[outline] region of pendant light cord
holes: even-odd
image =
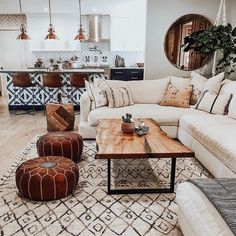
[[[22,5],[21,0],[19,0],[20,13],[21,17],[21,24],[25,23],[23,21]]]
[[[49,12],[50,22],[50,26],[52,23],[51,10],[51,0],[49,0]]]
[[[82,16],[81,13],[82,15],[81,11],[82,13],[81,6],[81,0],[79,0],[79,7],[80,21],[80,26],[82,26]]]

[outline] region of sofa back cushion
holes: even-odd
[[[188,78],[184,78],[180,77],[170,76],[170,83],[176,88],[180,90],[184,89],[185,88],[189,85],[190,85],[191,80]]]
[[[132,81],[128,81],[127,83],[131,93],[131,97],[132,97],[134,103],[141,104],[159,104],[162,100],[164,96],[168,86],[169,82],[169,77],[161,79],[153,80]]]
[[[162,100],[167,89],[170,79],[170,77],[166,77],[166,78],[154,80],[150,80],[130,81],[108,80],[106,80],[106,82],[103,87],[117,88],[121,88],[122,87],[127,88],[128,86],[131,96],[131,97],[134,103],[139,104],[159,104]],[[99,79],[95,78],[93,83],[98,84],[99,83]]]

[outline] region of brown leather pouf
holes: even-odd
[[[82,137],[78,134],[74,133],[70,133],[64,132],[66,133],[49,133],[40,137],[37,142],[37,148],[39,157],[40,156],[62,156],[70,159],[74,161],[74,162],[78,162],[80,159],[82,154],[83,146],[83,141]]]
[[[18,189],[20,193],[23,197],[28,198],[32,200],[44,201],[53,200],[57,199],[62,198],[73,192],[78,182],[79,178],[79,171],[77,165],[72,161],[63,157],[53,156],[48,156],[46,157],[34,158],[23,163],[17,168],[16,173],[16,184]]]

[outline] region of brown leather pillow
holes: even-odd
[[[190,106],[190,100],[192,93],[193,89],[193,85],[189,85],[182,89],[178,89],[174,86],[171,84],[169,84],[169,85],[166,92],[164,97],[160,104],[162,106],[172,106],[176,107],[189,108]]]

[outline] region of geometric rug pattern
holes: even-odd
[[[118,195],[107,195],[107,163],[103,160],[95,160],[96,146],[95,141],[85,141],[82,159],[78,164],[80,174],[79,183],[74,193],[65,198],[58,200],[46,202],[37,202],[28,200],[20,197],[17,193],[15,182],[15,172],[18,165],[24,161],[32,158],[37,157],[35,144],[38,138],[36,137],[26,148],[23,152],[12,165],[10,169],[0,180],[0,229],[1,235],[47,235],[54,236],[58,235],[65,236],[69,235],[94,236],[113,236],[117,235],[128,236],[154,236],[171,235],[175,236],[182,235],[177,222],[177,205],[175,199],[175,194],[140,194]],[[169,159],[149,159],[143,160],[113,161],[112,177],[114,177],[112,183],[112,188],[135,188],[164,186],[168,183],[171,164]],[[189,178],[212,178],[209,173],[195,158],[177,158],[176,179],[176,185],[184,181]]]

